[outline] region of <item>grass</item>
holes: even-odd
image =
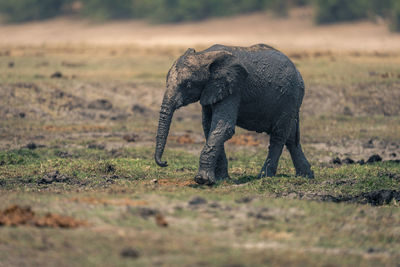
[[[43,189],[50,190],[61,186],[66,190],[75,190],[81,188],[105,188],[118,185],[136,188],[146,184],[153,179],[161,179],[170,181],[172,185],[198,187],[190,183],[197,170],[197,156],[177,150],[168,151],[164,157],[172,159],[168,168],[156,168],[153,158],[153,151],[148,148],[129,148],[116,151],[108,151],[101,149],[73,149],[43,148],[32,150],[25,148],[17,150],[0,152],[0,176],[4,190],[25,190],[34,191]],[[319,193],[336,196],[347,195],[358,195],[364,192],[385,189],[397,189],[399,185],[400,166],[394,162],[385,162],[363,165],[355,164],[339,166],[331,165],[327,167],[314,164],[314,171],[317,178],[311,180],[295,177],[293,164],[287,154],[282,157],[278,171],[278,176],[273,179],[256,179],[257,175],[265,157],[265,153],[261,151],[253,153],[242,151],[228,151],[231,158],[231,180],[219,182],[214,190],[224,190],[228,187],[237,192],[272,195],[273,194],[286,195],[290,193],[314,194]],[[66,183],[42,184],[41,180],[44,175],[55,170],[69,178]]]
[[[400,164],[388,161],[366,164],[335,165],[329,162],[334,157],[367,158],[374,153],[382,154],[387,160],[400,140],[398,97],[398,55],[318,52],[291,53],[307,84],[307,94],[303,105],[301,121],[303,146],[317,177],[312,180],[294,177],[294,167],[286,150],[281,157],[277,177],[255,179],[266,157],[267,137],[259,134],[253,135],[260,144],[253,146],[225,145],[229,159],[231,180],[218,182],[214,187],[201,186],[192,182],[198,167],[198,158],[203,142],[199,105],[194,105],[176,112],[170,136],[190,135],[190,144],[182,144],[175,138],[169,138],[164,157],[170,163],[166,169],[155,166],[153,155],[158,110],[162,97],[165,75],[172,62],[185,49],[172,47],[157,48],[121,47],[78,46],[2,47],[0,61],[0,211],[13,204],[28,205],[38,214],[54,213],[71,216],[88,222],[88,226],[75,229],[37,228],[32,226],[0,227],[0,266],[30,265],[131,266],[155,265],[176,266],[254,266],[273,265],[394,266],[400,261],[399,204],[395,199],[374,203],[368,193],[398,190],[400,185]],[[97,99],[107,99],[113,104],[110,110],[90,109],[88,104]],[[168,222],[168,227],[160,227],[154,217],[157,212]],[[134,103],[147,109],[142,115],[132,110]],[[136,133],[137,141],[127,142],[123,136]],[[49,182],[44,178],[58,170],[57,179]],[[49,77],[56,71],[61,71],[64,78],[54,79]],[[194,197],[204,198],[203,204],[190,204]],[[237,128],[237,135],[250,133]],[[35,149],[27,149],[29,143],[37,144]],[[8,67],[9,62],[14,62],[14,67]]]
[[[261,265],[266,263],[323,265],[328,263],[342,265],[360,264],[364,265],[383,264],[393,264],[399,259],[400,237],[396,229],[400,218],[398,204],[395,200],[379,208],[367,205],[351,204],[339,204],[309,200],[291,199],[290,193],[309,195],[320,194],[336,196],[345,195],[349,196],[380,189],[399,189],[400,168],[398,164],[388,163],[334,167],[314,167],[317,179],[311,180],[293,177],[293,166],[286,156],[281,161],[278,177],[256,180],[255,175],[263,159],[263,153],[251,154],[242,151],[229,153],[234,159],[231,169],[232,180],[218,183],[215,187],[197,186],[191,181],[198,166],[196,156],[177,150],[169,150],[166,155],[170,159],[170,167],[161,170],[154,166],[151,149],[145,148],[123,149],[116,158],[109,151],[94,149],[62,150],[68,153],[69,158],[59,158],[60,149],[40,148],[32,151],[27,149],[2,152],[1,158],[4,163],[0,168],[2,185],[0,200],[0,208],[4,208],[11,203],[30,206],[39,213],[53,212],[72,216],[90,223],[88,228],[73,230],[51,229],[36,229],[32,227],[0,228],[3,259],[9,264],[18,264],[21,253],[28,253],[29,264],[59,262],[82,265],[102,265],[157,264],[173,265],[183,262],[187,265],[204,263],[217,266],[226,264]],[[147,218],[140,215],[140,210],[145,207],[158,210],[164,215],[169,224],[167,228],[159,228],[151,217]],[[54,170],[70,178],[66,181],[41,185],[40,181],[47,172]],[[129,247],[141,255],[136,259],[125,258],[120,254]],[[206,204],[193,206],[187,203],[196,195],[206,199]],[[291,257],[281,257],[289,252]],[[287,197],[275,198],[276,194]],[[153,179],[159,179],[155,185]],[[340,261],[335,255],[341,255]]]

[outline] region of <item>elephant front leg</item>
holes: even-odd
[[[222,149],[218,156],[215,168],[215,176],[216,180],[230,179],[228,172],[228,162],[226,156],[225,150],[223,145]],[[203,106],[202,109],[202,123],[204,134],[207,142],[211,128],[212,118],[212,110],[211,106]]]
[[[226,178],[227,174],[227,162],[224,150],[224,142],[230,139],[234,133],[237,115],[238,102],[239,100],[234,96],[230,96],[225,100],[229,101],[223,101],[216,104],[212,107],[212,118],[210,130],[205,130],[207,141],[200,155],[199,168],[198,174],[195,177],[195,181],[200,184],[212,185],[216,182],[216,178]]]
[[[215,174],[216,160],[218,156],[218,147],[211,145],[207,143],[204,147],[201,153],[200,158],[199,165],[199,169],[198,173],[195,177],[195,181],[199,184],[203,184],[210,185],[214,184],[216,181]]]
[[[224,168],[222,169],[217,168],[218,160],[221,154],[224,150],[224,142],[232,136],[234,132],[234,128],[230,126],[226,125],[226,123],[221,121],[215,130],[210,132],[208,140],[201,153],[200,158],[199,167],[199,171],[195,178],[195,181],[200,184],[204,184],[211,185],[216,182],[216,174],[216,170],[220,170],[227,173],[226,166],[220,166]]]

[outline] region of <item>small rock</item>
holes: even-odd
[[[46,174],[46,175],[42,177],[42,178],[39,182],[39,184],[50,184],[54,182],[55,181],[53,176],[49,175]]]
[[[343,114],[347,116],[353,116],[353,112],[351,110],[348,106],[345,106],[343,110]]]
[[[57,71],[53,73],[50,77],[51,78],[62,78],[63,76],[61,72]]]
[[[37,145],[33,142],[29,142],[31,143],[28,143],[26,147],[31,150],[33,150],[37,148]]]
[[[397,157],[397,154],[394,152],[389,155],[389,156],[393,158]]]
[[[201,197],[197,196],[193,197],[188,203],[188,204],[193,206],[198,205],[206,204],[207,202],[207,200]]]
[[[335,157],[337,158],[332,159],[332,163],[334,164],[341,165],[342,163],[342,162],[339,157]]]
[[[364,159],[362,159],[356,162],[360,165],[364,165],[365,163]]]
[[[147,108],[143,106],[138,104],[134,104],[131,109],[133,113],[136,113],[143,114],[148,112],[148,109]]]
[[[114,180],[121,178],[119,176],[114,174],[114,175],[104,177],[109,181],[112,180]]]
[[[354,160],[348,157],[346,157],[343,161],[344,164],[353,164],[356,162]]]
[[[114,173],[116,170],[115,166],[111,163],[106,163],[104,167],[104,171],[107,173]]]
[[[63,151],[58,151],[60,152],[56,152],[55,154],[57,157],[64,158],[69,158],[73,156],[68,153],[69,152]]]
[[[253,199],[253,198],[246,196],[235,200],[236,203],[248,203],[252,201]]]
[[[158,180],[156,179],[154,179],[150,181],[154,184],[157,184],[158,182]]]
[[[217,202],[213,202],[208,205],[210,208],[220,208],[221,207],[219,203]]]
[[[259,212],[254,212],[250,211],[247,215],[249,217],[253,217],[257,219],[264,220],[272,220],[276,219],[272,215],[268,214],[268,210],[266,208],[265,210],[257,211]]]
[[[111,115],[110,120],[115,120],[113,121],[118,120],[123,120],[127,118],[129,116],[126,114],[121,113],[114,116],[112,116]]]
[[[20,118],[25,118],[26,114],[23,112],[21,112],[18,114]]]
[[[136,134],[127,134],[123,136],[123,139],[128,142],[136,142],[138,139],[140,137]]]
[[[64,92],[60,90],[57,90],[53,92],[52,95],[54,98],[60,99],[64,97],[65,95],[65,93]]]
[[[105,146],[101,144],[89,144],[88,147],[89,149],[93,149],[104,150],[105,148]]]
[[[151,216],[154,216],[159,213],[159,211],[155,209],[146,207],[138,207],[140,208],[136,209],[140,216],[146,219]]]
[[[123,257],[132,258],[138,258],[140,255],[138,251],[134,249],[130,248],[126,248],[121,252],[121,256]]]
[[[88,106],[89,109],[109,110],[111,110],[113,106],[111,102],[109,100],[105,99],[97,99],[97,100],[90,102]]]
[[[368,159],[366,163],[368,163],[381,162],[382,160],[381,156],[377,154],[372,155],[369,159]]]
[[[374,148],[375,147],[374,143],[374,139],[370,139],[367,143],[362,146],[365,148]]]
[[[8,65],[9,68],[13,68],[15,65],[15,63],[13,62],[9,62]]]
[[[65,176],[60,174],[58,170],[51,172],[44,175],[42,179],[37,183],[42,184],[50,184],[54,182],[65,182],[69,180],[69,178]]]
[[[167,227],[168,225],[168,223],[165,218],[161,213],[157,213],[155,216],[155,220],[157,225],[161,227]]]

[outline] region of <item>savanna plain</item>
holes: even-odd
[[[155,265],[168,266],[259,266],[263,265],[340,266],[399,266],[400,255],[400,50],[348,50],[317,48],[282,49],[294,62],[302,74],[306,84],[306,93],[301,111],[301,138],[304,150],[315,173],[315,180],[296,177],[289,153],[284,150],[276,177],[256,179],[267,153],[269,136],[237,129],[235,135],[226,145],[231,180],[219,182],[213,187],[197,185],[193,180],[198,164],[198,156],[204,143],[199,103],[181,109],[175,114],[164,157],[170,163],[167,168],[158,168],[153,161],[154,143],[158,120],[158,112],[165,86],[165,76],[173,61],[186,50],[187,45],[156,45],[51,43],[47,44],[1,44],[0,52],[0,266],[133,266]],[[198,50],[207,47],[202,44],[192,45]]]

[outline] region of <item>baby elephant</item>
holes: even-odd
[[[202,108],[202,121],[206,142],[200,156],[198,173],[195,177],[196,183],[211,185],[218,179],[224,179],[229,178],[227,160],[224,148],[224,142],[230,139],[234,134],[236,125],[248,130],[259,132],[265,132],[270,135],[269,153],[259,175],[259,178],[275,176],[280,156],[284,145],[288,148],[296,170],[296,175],[313,178],[314,175],[300,145],[299,118],[299,111],[304,94],[304,83],[299,72],[291,61],[282,53],[267,45],[260,44],[249,47],[240,47],[216,45],[198,53],[193,49],[188,49],[173,65],[167,75],[166,90],[161,107],[156,143],[155,160],[160,167],[167,167],[167,162],[161,160],[165,146],[173,114],[176,109],[194,102],[200,101]]]

